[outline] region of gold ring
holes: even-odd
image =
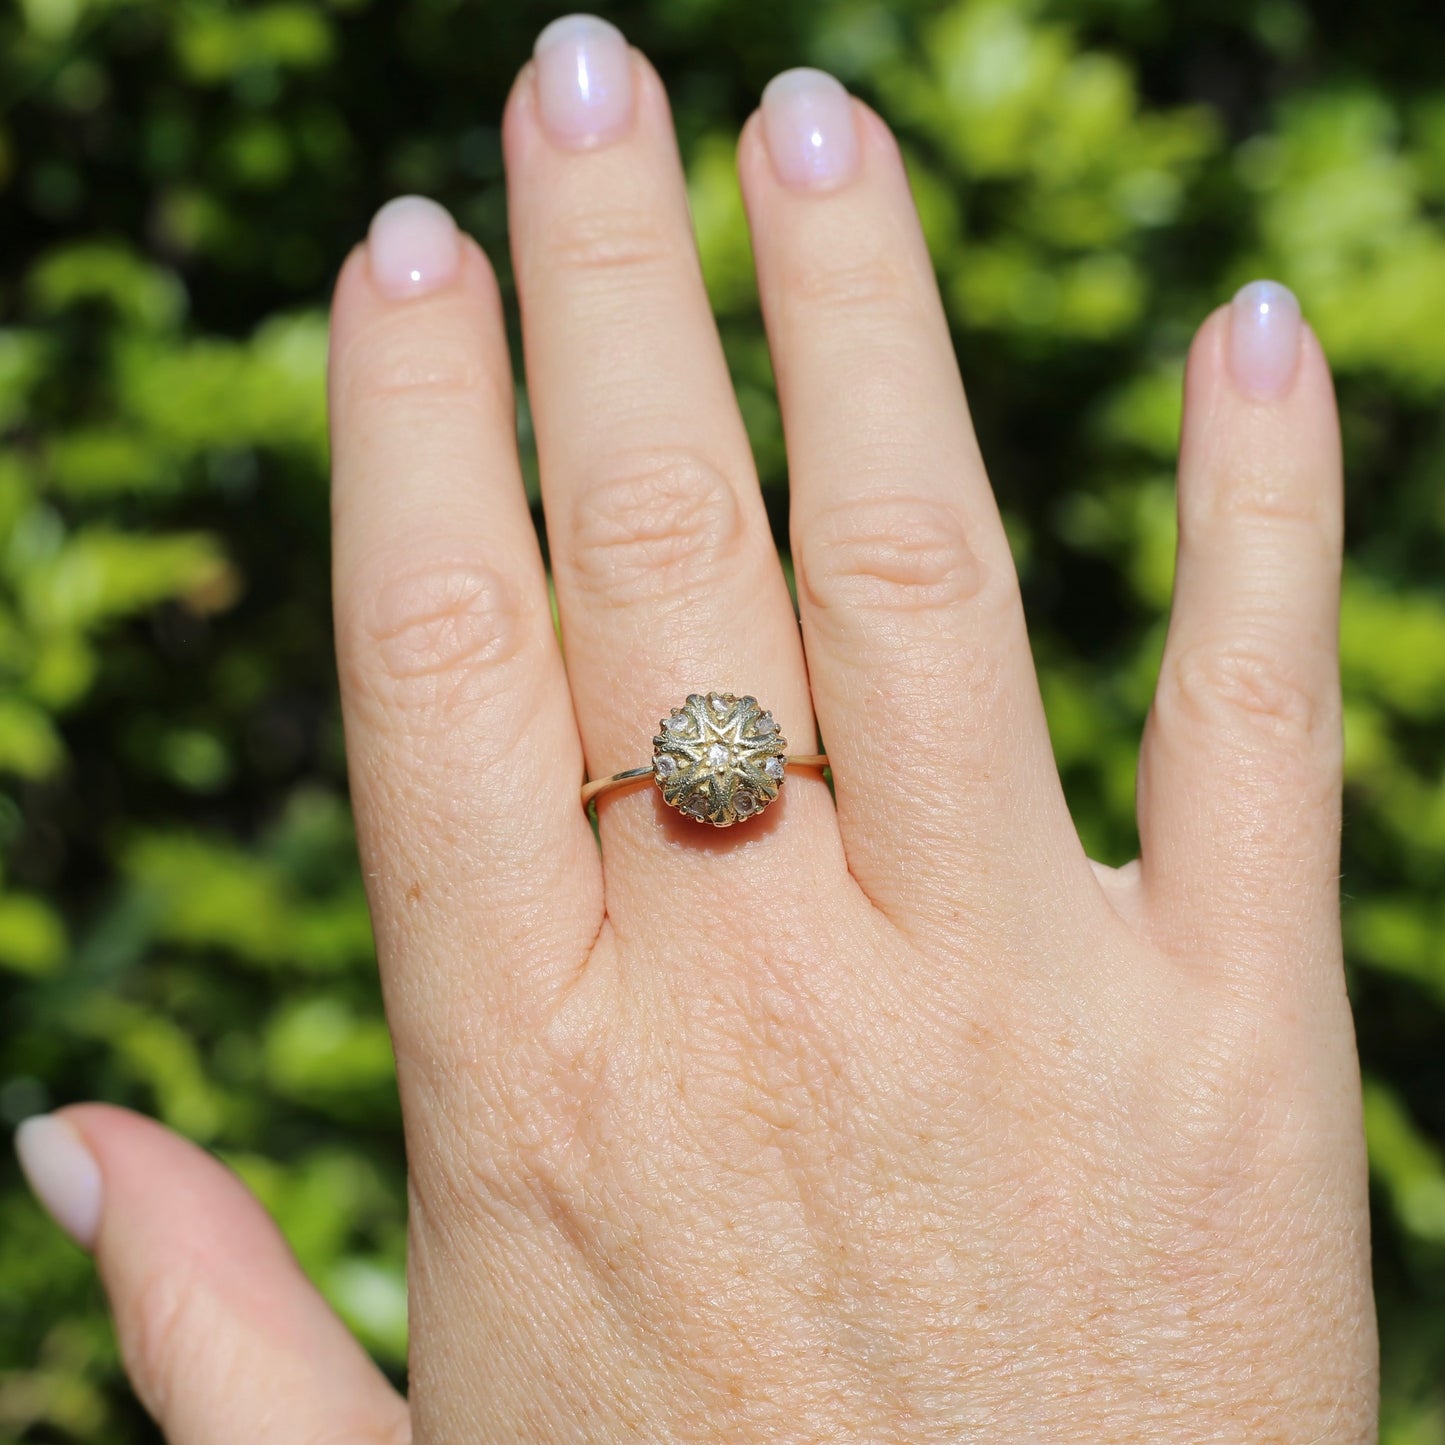
[[[705,695],[693,693],[659,724],[650,764],[584,783],[580,792],[583,806],[603,792],[652,777],[667,804],[698,821],[724,828],[760,813],[777,798],[788,766],[827,767],[826,754],[788,755],[776,719],[752,697],[714,691]]]

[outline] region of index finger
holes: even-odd
[[[336,638],[352,793],[391,1026],[401,1045],[415,1035],[425,1055],[435,1053],[441,1027],[465,1033],[509,1003],[523,1008],[576,969],[598,931],[602,912],[600,862],[578,794],[583,760],[551,614],[540,549],[524,493],[516,450],[512,381],[497,283],[483,253],[435,203],[411,196],[384,206],[338,278],[333,310],[330,391],[333,462],[333,571]]]

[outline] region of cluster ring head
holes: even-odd
[[[761,812],[776,799],[784,779],[787,744],[774,717],[752,697],[714,691],[703,694],[693,693],[662,722],[653,741],[652,775],[666,803],[692,819],[725,828]]]

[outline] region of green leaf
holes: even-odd
[[[88,629],[147,610],[163,600],[183,599],[199,611],[209,611],[228,604],[236,588],[236,575],[213,538],[196,532],[154,536],[124,533],[96,526],[76,533],[64,543],[56,556],[33,568],[24,580],[22,594],[27,614],[41,627]]]
[[[84,304],[102,304],[132,326],[148,331],[167,332],[175,327],[186,310],[185,294],[176,278],[163,269],[146,263],[125,246],[115,243],[82,241],[54,249],[33,267],[26,282],[32,300],[42,314],[60,313]]]
[[[183,479],[166,454],[140,432],[113,426],[74,429],[49,439],[46,451],[46,472],[48,483],[71,498],[93,500],[123,494],[174,490]]]
[[[1445,1247],[1445,1164],[1439,1150],[1414,1123],[1397,1095],[1385,1084],[1367,1079],[1364,1086],[1364,1114],[1371,1169],[1385,1188],[1402,1227],[1417,1241]]]
[[[34,780],[42,780],[56,773],[66,759],[65,746],[46,712],[33,704],[20,698],[0,696],[0,772],[8,772]]]
[[[229,1112],[225,1093],[210,1081],[195,1040],[176,1023],[150,1008],[96,990],[79,998],[71,1016],[72,1026],[86,1035],[109,1042],[125,1074],[149,1087],[161,1118],[174,1129],[202,1141],[218,1133]]]
[[[736,137],[714,133],[704,136],[695,147],[688,172],[688,196],[703,273],[714,310],[723,313],[754,309],[757,304],[757,285],[749,231],[738,182],[735,159]]]
[[[1346,570],[1341,603],[1341,664],[1344,687],[1351,695],[1379,700],[1407,715],[1420,718],[1439,717],[1445,713],[1445,599],[1435,592],[1395,590],[1354,567]]]
[[[270,1083],[280,1093],[303,1099],[341,1098],[358,1090],[390,1089],[395,1073],[390,1038],[385,1022],[379,1015],[360,1015],[338,998],[323,995],[289,1004],[277,1013],[268,1030],[265,1045],[265,1068]]]
[[[174,39],[181,64],[190,77],[203,84],[217,84],[247,69],[271,66],[306,70],[324,64],[332,52],[331,27],[319,6],[282,3],[235,9],[191,4],[180,11]]]
[[[41,898],[28,894],[0,893],[0,967],[15,973],[40,976],[55,972],[62,965],[67,949],[67,940],[64,925],[55,910]]]

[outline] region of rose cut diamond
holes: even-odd
[[[653,778],[667,804],[690,817],[724,828],[761,812],[776,799],[784,775],[786,743],[774,718],[751,696],[738,697],[731,693],[689,694],[684,704],[661,721],[654,743]]]

